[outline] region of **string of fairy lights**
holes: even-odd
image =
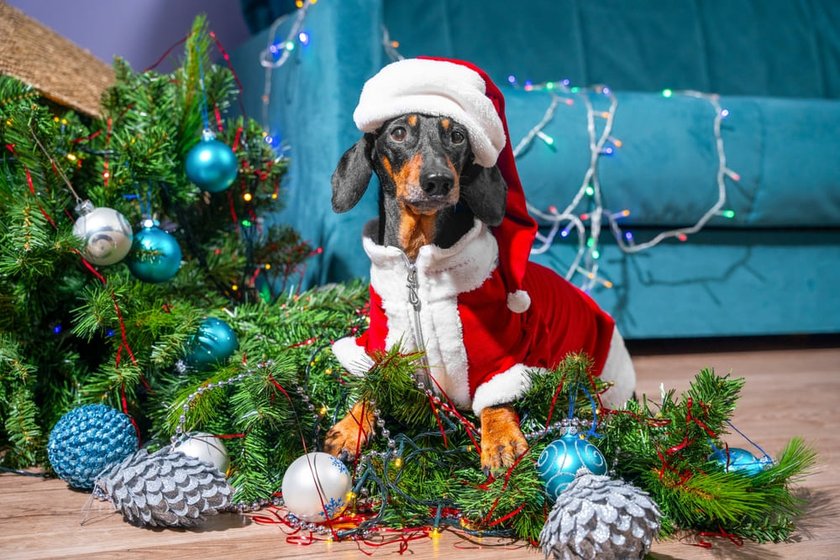
[[[610,289],[614,283],[600,276],[601,236],[604,226],[608,227],[621,251],[628,254],[635,254],[652,248],[666,240],[675,238],[682,242],[687,241],[689,235],[697,233],[714,217],[735,218],[734,210],[725,208],[727,200],[727,179],[739,182],[740,176],[728,166],[721,124],[730,112],[721,106],[719,96],[692,90],[678,91],[667,89],[662,91],[662,97],[669,98],[679,95],[707,103],[713,111],[712,132],[717,159],[715,182],[718,193],[716,201],[693,225],[663,231],[646,241],[637,243],[631,231],[623,228],[620,222],[632,214],[628,208],[615,212],[603,206],[602,189],[598,171],[602,158],[612,156],[624,143],[612,135],[616,112],[619,105],[617,96],[608,86],[598,85],[586,88],[570,87],[567,80],[536,85],[526,82],[520,86],[515,77],[510,75],[508,82],[515,87],[521,87],[526,91],[540,91],[549,93],[551,101],[540,121],[526,133],[513,150],[518,159],[537,138],[549,146],[554,146],[554,139],[543,131],[552,120],[557,108],[562,102],[569,107],[579,100],[585,107],[590,160],[577,192],[562,211],[552,205],[546,211],[528,203],[529,212],[549,229],[546,233],[539,232],[532,254],[540,254],[549,250],[558,236],[566,239],[573,230],[577,237],[577,252],[566,272],[567,280],[579,275],[584,278],[580,288],[589,292],[598,284]],[[598,106],[605,103],[607,108],[600,111]]]
[[[521,83],[512,75],[507,79],[509,86],[529,92],[543,92],[549,95],[550,102],[539,121],[520,139],[513,149],[514,156],[519,159],[537,139],[555,150],[555,139],[545,132],[560,106],[571,106],[578,102],[582,103],[586,111],[585,120],[588,139],[589,163],[575,194],[561,211],[555,204],[543,210],[528,202],[528,210],[542,226],[531,254],[541,254],[547,252],[557,240],[569,238],[573,231],[576,237],[576,252],[565,273],[566,279],[582,278],[580,288],[588,292],[599,286],[612,289],[614,283],[601,275],[602,232],[608,228],[620,250],[628,254],[635,254],[652,248],[669,239],[685,242],[689,236],[702,230],[710,220],[717,216],[730,219],[735,217],[735,212],[727,207],[727,180],[740,181],[740,175],[728,167],[724,142],[721,130],[723,120],[729,116],[729,111],[721,105],[719,95],[690,90],[676,91],[667,88],[660,93],[665,98],[681,96],[708,104],[713,114],[711,129],[717,160],[715,179],[718,194],[717,199],[694,224],[663,231],[643,242],[637,242],[632,231],[621,226],[621,221],[631,215],[629,208],[615,211],[604,206],[599,170],[602,158],[612,156],[624,145],[621,140],[613,136],[614,123],[619,104],[616,94],[604,84],[587,87],[571,86],[569,80],[553,81],[537,84],[526,81]],[[382,42],[386,53],[393,62],[403,58],[397,50],[399,43],[391,39],[387,29],[383,27]]]
[[[698,233],[715,217],[734,218],[735,212],[727,207],[727,181],[740,181],[740,175],[728,167],[724,141],[721,131],[722,123],[730,114],[721,104],[719,95],[690,90],[675,91],[667,88],[661,92],[663,98],[683,97],[707,104],[711,110],[711,137],[717,157],[717,167],[714,183],[717,189],[717,199],[693,224],[663,231],[644,241],[637,241],[632,231],[621,224],[632,214],[630,209],[613,210],[604,205],[599,169],[604,158],[613,156],[624,144],[612,134],[619,103],[617,95],[606,85],[583,87],[572,86],[568,80],[552,81],[536,84],[526,81],[521,83],[512,75],[508,77],[508,86],[530,92],[548,94],[550,103],[539,120],[513,147],[514,156],[519,160],[537,140],[556,150],[555,139],[544,130],[552,122],[558,109],[581,103],[585,109],[585,123],[588,139],[589,161],[575,194],[565,206],[551,205],[547,208],[540,208],[528,202],[529,212],[537,219],[541,227],[532,253],[536,255],[548,252],[557,241],[575,239],[575,253],[564,274],[569,281],[579,279],[583,291],[591,291],[597,287],[612,288],[614,283],[601,273],[602,237],[605,231],[612,235],[618,248],[625,254],[635,254],[652,248],[667,240],[687,241],[689,235]],[[309,10],[318,0],[297,0],[298,11],[274,21],[269,31],[267,45],[260,55],[260,63],[265,69],[265,81],[262,99],[262,119],[264,128],[268,130],[272,72],[286,63],[297,49],[310,45],[310,35],[303,27]],[[393,39],[384,24],[381,29],[381,43],[388,58],[393,61],[404,59],[398,50],[399,42]],[[279,28],[292,17],[292,25],[283,37],[277,38]],[[276,139],[270,134],[264,139],[270,144],[276,144]]]

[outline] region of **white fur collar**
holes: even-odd
[[[434,245],[421,246],[415,263],[420,283],[434,288],[429,295],[434,299],[450,297],[476,289],[490,276],[497,265],[498,257],[498,247],[495,238],[484,223],[476,219],[472,228],[452,247],[444,248]],[[390,295],[402,299],[407,290],[405,284],[408,271],[408,261],[400,247],[379,245],[366,235],[363,240],[363,247],[371,260],[372,268],[371,281],[375,290],[385,299]]]

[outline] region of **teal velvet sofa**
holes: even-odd
[[[620,224],[640,242],[672,228],[693,225],[718,198],[716,147],[712,130],[714,113],[709,104],[683,95],[663,95],[663,90],[715,92],[729,113],[720,129],[729,168],[741,175],[738,182],[726,179],[727,205],[735,217],[715,217],[685,242],[671,239],[640,253],[626,254],[604,233],[598,273],[614,287],[595,286],[591,295],[615,317],[625,337],[633,339],[840,332],[840,156],[840,3],[830,0],[706,0],[690,2],[655,0],[534,0],[524,4],[475,0],[323,0],[312,6],[302,28],[308,33],[309,45],[298,44],[287,63],[269,74],[271,89],[267,124],[274,138],[288,146],[292,161],[285,210],[277,216],[324,250],[307,264],[306,285],[367,276],[368,263],[360,244],[361,226],[378,211],[375,184],[352,212],[336,216],[330,209],[330,175],[341,154],[359,137],[351,118],[363,82],[390,60],[383,47],[383,29],[387,29],[404,56],[431,55],[468,59],[482,67],[501,85],[513,74],[519,87],[504,87],[511,135],[514,144],[540,120],[550,100],[547,92],[525,91],[521,84],[567,79],[572,85],[607,84],[618,99],[612,136],[622,141],[611,157],[601,157],[598,169],[605,203],[610,209],[632,211]],[[517,161],[527,197],[534,208],[564,207],[578,189],[590,159],[583,103],[559,107],[544,131],[555,143],[535,142]],[[271,38],[267,28],[233,53],[233,61],[245,85],[245,104],[250,115],[261,116],[266,72],[259,62],[262,50],[284,38],[292,20],[277,27]],[[571,238],[556,241],[533,259],[565,273],[577,249]]]

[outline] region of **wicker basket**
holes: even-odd
[[[12,76],[38,89],[44,97],[63,105],[90,115],[98,116],[100,112],[100,99],[102,94],[114,81],[114,73],[110,66],[96,58],[88,51],[79,47],[13,7],[0,0],[0,73]]]

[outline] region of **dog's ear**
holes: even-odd
[[[471,163],[467,172],[461,176],[461,199],[466,203],[477,218],[488,225],[493,226],[500,225],[505,215],[507,195],[507,185],[497,166],[486,168]]]
[[[332,176],[331,182],[332,186],[332,206],[334,211],[338,213],[346,212],[355,206],[365,192],[370,181],[372,173],[371,154],[374,142],[373,134],[366,133],[356,144],[345,152]]]

